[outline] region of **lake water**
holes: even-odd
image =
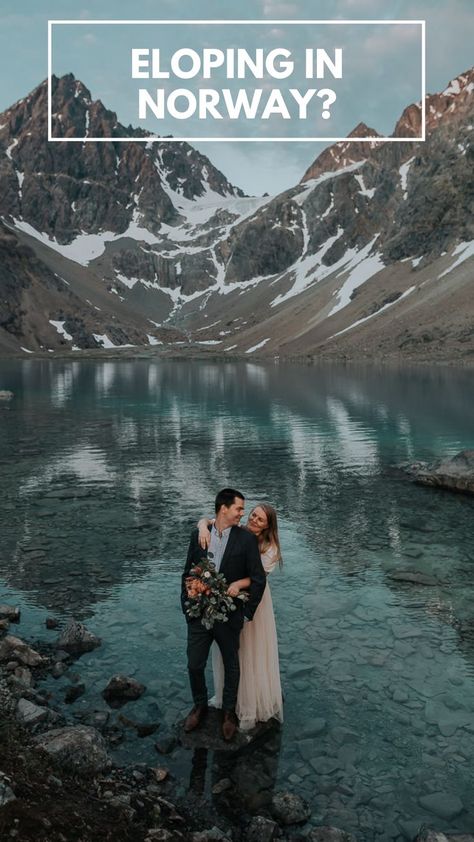
[[[0,362],[0,386],[16,393],[12,403],[0,409],[1,516],[0,601],[19,604],[23,614],[18,633],[28,639],[54,640],[57,633],[44,628],[46,616],[79,618],[104,640],[100,648],[82,658],[69,670],[87,684],[87,692],[66,711],[73,722],[92,710],[109,710],[99,694],[113,673],[124,672],[144,682],[148,689],[141,699],[111,713],[111,725],[120,713],[135,720],[161,722],[158,733],[140,740],[130,728],[112,753],[118,762],[140,761],[167,766],[180,781],[182,794],[198,785],[210,800],[212,783],[225,776],[233,781],[232,798],[244,810],[260,810],[274,790],[291,789],[311,802],[313,824],[332,824],[354,833],[360,842],[411,839],[421,822],[441,830],[474,831],[474,562],[473,499],[415,486],[394,468],[401,460],[428,460],[474,446],[474,373],[447,369],[391,370],[324,365],[312,367],[235,363],[127,361],[28,361]],[[271,501],[279,512],[284,568],[270,577],[279,636],[285,712],[284,727],[251,753],[226,763],[217,755],[194,757],[182,747],[161,759],[153,746],[191,706],[185,662],[185,624],[179,609],[179,581],[191,527],[202,513],[211,513],[215,491],[229,484],[246,493],[248,507],[262,498]],[[439,583],[427,586],[395,582],[386,574],[399,569],[428,573]],[[71,680],[69,674],[47,684],[59,704]],[[214,800],[224,810],[225,795]]]

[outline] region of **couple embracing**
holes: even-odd
[[[276,631],[271,596],[266,580],[268,575],[281,560],[276,513],[272,507],[263,503],[253,507],[245,527],[240,525],[245,506],[245,498],[238,490],[227,488],[220,491],[215,500],[215,519],[203,518],[192,533],[182,580],[181,601],[188,624],[187,657],[190,682],[194,705],[184,722],[184,731],[191,731],[199,726],[207,714],[209,704],[222,709],[222,735],[226,741],[232,740],[239,725],[246,730],[253,728],[257,722],[274,718],[282,722],[282,700]],[[198,617],[188,615],[189,597],[193,592],[190,575],[202,563],[205,556],[211,559],[216,573],[224,577],[226,597],[231,609],[225,619],[206,624]],[[215,694],[209,703],[205,675],[205,670],[211,646]]]

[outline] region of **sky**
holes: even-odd
[[[361,120],[382,134],[389,135],[405,106],[421,97],[420,26],[321,26],[270,25],[264,26],[95,26],[88,25],[55,27],[53,42],[53,71],[58,75],[72,71],[105,106],[116,112],[120,123],[143,127],[155,133],[192,136],[302,137],[344,136]],[[120,0],[103,0],[86,3],[57,0],[2,0],[0,15],[0,53],[4,66],[0,78],[0,112],[27,94],[47,77],[47,19],[222,20],[294,21],[303,20],[426,20],[426,79],[428,92],[442,91],[454,76],[473,66],[474,0],[363,0],[241,0],[239,9],[215,0],[189,0],[180,8],[176,0],[140,0],[133,6]],[[288,48],[295,63],[292,79],[228,80],[220,69],[213,71],[211,80],[198,82],[220,92],[218,108],[222,118],[174,120],[169,116],[161,124],[148,107],[146,120],[140,120],[138,108],[139,88],[146,88],[153,97],[159,85],[167,94],[182,87],[198,96],[196,79],[131,79],[131,48],[160,48],[162,69],[169,69],[172,52],[182,46],[200,51],[204,48],[263,48],[265,56],[272,48]],[[231,182],[253,195],[279,192],[296,184],[328,142],[305,141],[291,142],[207,142],[196,140],[192,144],[209,157]],[[324,79],[304,79],[303,50],[314,45],[325,49],[332,58],[336,47],[343,49],[342,78],[336,78],[326,71]],[[222,99],[223,86],[235,93],[238,86],[252,92],[257,85],[263,89],[260,109],[255,120],[231,120]],[[336,95],[329,120],[322,120],[322,101],[314,93],[308,103],[306,119],[301,119],[296,98],[288,92],[291,87],[303,94],[309,89],[330,88]],[[259,119],[273,89],[280,89],[290,120],[275,116]],[[187,100],[177,100],[181,108]]]

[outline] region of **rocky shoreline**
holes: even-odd
[[[80,623],[68,621],[54,644],[27,643],[11,631],[11,625],[20,623],[20,611],[14,606],[0,604],[0,838],[28,842],[88,842],[96,839],[123,842],[224,842],[358,842],[354,836],[338,828],[310,826],[311,809],[296,792],[278,791],[255,809],[246,811],[237,800],[231,780],[223,776],[213,784],[211,801],[198,786],[183,796],[179,794],[179,783],[164,765],[165,756],[179,746],[196,751],[226,751],[234,756],[251,750],[250,770],[255,766],[264,740],[275,734],[275,723],[264,723],[249,735],[239,732],[233,744],[223,744],[218,727],[218,712],[212,712],[203,728],[186,736],[177,722],[174,733],[161,736],[155,747],[162,760],[155,766],[139,763],[121,767],[113,762],[107,751],[122,738],[115,725],[109,726],[107,713],[91,712],[81,724],[67,724],[66,710],[51,705],[49,696],[37,687],[45,677],[63,675],[83,653],[101,645],[101,641]],[[101,693],[111,709],[140,696],[147,688],[126,676],[114,675]],[[474,842],[474,835],[464,834],[446,835],[421,827],[413,842]],[[152,736],[158,724],[141,724],[121,716],[122,723],[135,728],[140,736]],[[84,692],[83,684],[72,684],[64,702],[70,704]],[[46,627],[57,628],[58,622],[47,617]]]
[[[277,839],[287,842],[323,842],[356,842],[352,836],[335,828],[312,828],[302,836],[297,830],[310,819],[310,808],[297,793],[277,792],[259,816],[232,810],[231,782],[224,778],[213,785],[212,795],[229,802],[229,809],[220,812],[197,790],[184,798],[177,793],[178,783],[164,765],[133,764],[126,767],[115,765],[107,750],[122,738],[115,726],[108,727],[108,715],[93,711],[83,724],[68,725],[64,710],[52,706],[47,695],[37,685],[49,675],[57,677],[67,671],[81,654],[100,645],[101,641],[80,623],[70,621],[61,632],[55,644],[35,643],[31,645],[11,632],[11,624],[20,623],[20,611],[14,606],[0,605],[0,755],[2,759],[0,775],[0,838],[31,842],[42,839],[52,842],[107,840],[146,842],[261,842]],[[154,746],[162,759],[179,743],[188,749],[223,749],[215,711],[204,728],[185,736],[177,722],[174,735],[163,736]],[[112,709],[142,694],[146,687],[125,676],[116,675],[108,683],[102,694]],[[273,725],[263,725],[250,737],[241,733],[227,749],[235,755],[274,729]],[[157,726],[139,724],[122,716],[123,723],[142,730],[140,736],[151,736]],[[81,684],[72,684],[68,702],[72,702],[85,691]],[[55,629],[56,621],[48,618],[45,625]]]
[[[460,452],[453,457],[442,459],[430,464],[425,462],[403,463],[400,467],[418,484],[433,488],[437,488],[465,494],[474,494],[474,450],[465,450]]]
[[[122,360],[175,361],[203,361],[215,363],[256,362],[264,364],[290,364],[310,366],[321,364],[380,366],[386,368],[396,367],[409,369],[418,367],[455,368],[465,370],[474,369],[474,356],[461,356],[446,354],[440,356],[417,353],[411,356],[394,353],[367,354],[361,353],[350,354],[334,351],[322,351],[316,355],[306,354],[295,355],[254,353],[250,356],[244,353],[232,352],[228,354],[210,349],[188,347],[172,348],[155,348],[138,347],[132,348],[81,349],[81,353],[57,349],[52,353],[40,351],[33,351],[26,354],[1,352],[0,360],[21,360],[30,362],[42,360],[55,361],[92,361],[97,362]]]

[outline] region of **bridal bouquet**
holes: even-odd
[[[227,592],[228,584],[224,576],[216,571],[214,563],[207,558],[203,558],[199,564],[190,569],[190,573],[186,580],[186,589],[188,598],[185,603],[187,615],[192,618],[201,618],[201,622],[209,631],[216,621],[228,622],[230,612],[237,610],[233,599]],[[248,600],[248,594],[243,592],[234,598],[244,601]]]

